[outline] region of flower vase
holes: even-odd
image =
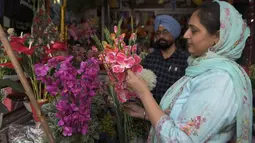
[[[31,102],[30,101],[30,106],[32,111],[33,117],[35,121],[36,122],[40,122],[40,119],[37,114],[36,111]],[[38,102],[40,109],[41,107],[41,106],[49,102],[48,101],[47,99],[41,99],[36,101]]]

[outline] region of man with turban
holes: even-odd
[[[177,47],[175,40],[180,36],[181,30],[180,24],[171,16],[167,15],[160,15],[156,17],[154,24],[156,43],[155,51],[151,54],[147,55],[143,62],[143,64],[144,68],[152,70],[156,75],[157,77],[157,82],[156,86],[153,90],[152,92],[154,97],[158,103],[159,103],[162,97],[169,87],[173,84],[185,74],[185,70],[187,66],[187,59],[189,55],[188,52],[183,51],[180,47]]]

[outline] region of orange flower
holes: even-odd
[[[110,36],[112,40],[115,40],[116,38],[116,36],[113,32]]]

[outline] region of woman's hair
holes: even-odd
[[[201,5],[201,6],[197,8],[198,14],[199,19],[200,17],[200,22],[207,30],[210,34],[216,34],[219,29],[220,31],[220,5],[216,2],[207,2]]]

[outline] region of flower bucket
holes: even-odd
[[[36,122],[40,122],[40,119],[37,115],[36,111],[31,102],[30,101],[30,106],[32,111],[33,117],[35,121]],[[41,99],[36,101],[38,102],[38,103],[41,109],[41,106],[49,102],[48,101],[47,99]]]

